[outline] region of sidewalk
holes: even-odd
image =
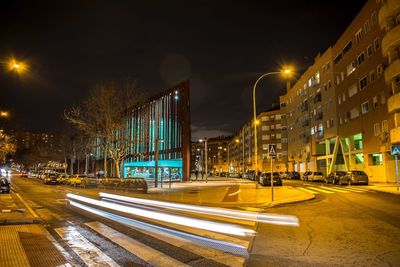
[[[40,219],[36,214],[17,193],[13,192],[9,194],[0,194],[0,244],[0,267],[23,266],[45,267],[46,266],[60,266],[68,263],[64,257],[50,240],[49,235],[40,223]]]
[[[399,195],[400,195],[400,187],[398,191],[395,183],[373,183],[367,186],[367,188],[371,190],[388,193]]]

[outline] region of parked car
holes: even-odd
[[[66,184],[69,177],[67,174],[60,174],[57,176],[57,180],[58,184]]]
[[[295,180],[300,180],[301,178],[300,173],[293,171],[288,174],[288,179]]]
[[[334,184],[338,184],[340,180],[341,176],[345,175],[347,173],[343,171],[333,171],[335,172],[331,172],[325,179],[325,181],[328,185],[330,183]]]
[[[248,170],[246,174],[246,177],[247,179],[255,181],[256,180],[255,175],[255,171],[253,170]]]
[[[270,172],[268,173],[261,173],[260,178],[259,176],[259,181],[258,181],[261,185],[266,186],[271,186],[271,174]],[[276,186],[282,186],[282,181],[279,175],[279,173],[275,172],[273,174],[273,185]]]
[[[354,170],[348,172],[340,178],[339,183],[341,185],[348,185],[361,184],[368,185],[369,181],[368,176],[364,171]]]
[[[18,175],[21,177],[27,178],[28,176],[28,174],[24,172],[23,172]]]
[[[77,174],[75,175],[74,175],[70,177],[69,178],[67,182],[67,184],[68,184],[75,187],[80,186],[83,180],[83,179],[87,177],[85,174]]]
[[[289,179],[290,174],[291,173],[287,171],[285,172],[280,172],[280,175],[281,179]]]
[[[6,178],[0,178],[0,192],[3,193],[10,193],[10,184]]]
[[[313,173],[310,171],[306,171],[303,175],[302,180],[304,181],[308,181],[308,176],[309,176]]]
[[[314,181],[323,181],[325,180],[324,175],[322,172],[311,172],[311,174],[307,176],[307,178],[308,180],[313,182]]]
[[[54,173],[50,174],[49,174],[44,177],[43,182],[45,184],[58,184],[58,179],[57,181],[58,177],[57,174],[52,174]]]

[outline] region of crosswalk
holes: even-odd
[[[244,249],[248,250],[250,245],[250,239],[236,237],[208,231],[199,231],[187,228],[179,229],[186,234],[196,236],[207,244],[207,239],[215,240],[215,245],[202,245],[192,241],[184,236],[176,236],[170,233],[162,233],[162,231],[152,231],[145,227],[133,227],[135,232],[142,236],[147,237],[156,242],[146,242],[146,238],[136,238],[129,234],[129,229],[122,226],[125,231],[121,232],[121,228],[113,229],[114,224],[110,224],[106,222],[93,221],[82,223],[82,225],[71,223],[67,226],[55,228],[55,233],[58,235],[56,239],[61,239],[64,244],[63,247],[68,246],[72,254],[71,258],[78,257],[77,262],[83,263],[88,266],[118,266],[135,265],[164,266],[244,266],[246,259],[246,255],[240,255],[240,253],[231,252],[217,246],[228,245],[240,249]],[[125,252],[131,256],[130,260],[121,261],[119,258],[121,251]],[[165,243],[170,247],[171,253],[161,248],[160,243],[165,247]],[[74,265],[74,261],[70,264]]]
[[[342,193],[346,194],[347,193],[358,193],[363,194],[368,192],[372,192],[369,189],[357,187],[353,187],[345,186],[341,187],[337,186],[326,186],[314,185],[304,184],[301,186],[297,186],[296,188],[303,191],[315,194],[319,194],[323,193],[327,194]]]

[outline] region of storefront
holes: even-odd
[[[140,178],[144,178],[147,180],[153,180],[155,176],[155,161],[143,161],[139,162],[128,162],[124,164],[124,177],[126,178],[135,177]],[[158,178],[164,180],[182,181],[182,168],[183,164],[181,159],[176,159],[172,160],[158,160]]]

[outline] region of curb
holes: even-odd
[[[37,218],[25,218],[21,219],[6,219],[0,220],[0,226],[9,225],[27,224],[40,224],[42,223],[41,219]]]
[[[400,193],[397,193],[397,190],[396,192],[386,191],[381,190],[374,188],[367,188],[370,190],[377,192],[390,194],[395,195],[399,195],[400,197]],[[398,192],[400,192],[399,190]]]

